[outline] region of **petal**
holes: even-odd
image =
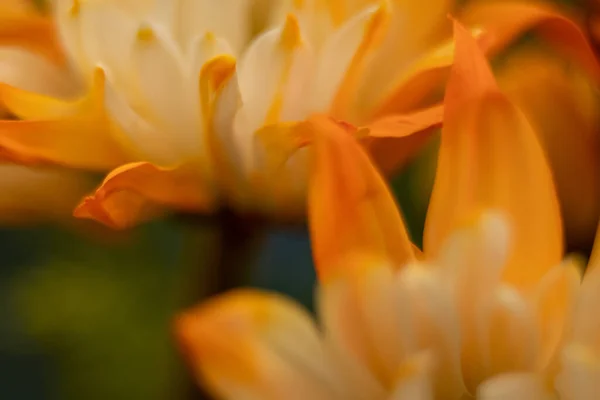
[[[161,26],[148,24],[141,27],[137,34],[137,39],[133,47],[132,62],[142,103],[141,114],[157,127],[162,136],[162,141],[175,150],[180,154],[181,159],[188,159],[199,153],[201,148],[199,133],[201,131],[199,110],[196,106],[197,91],[189,89],[189,82],[186,78],[188,73],[185,68],[185,63],[183,58],[167,32]]]
[[[53,22],[50,18],[41,15],[34,10],[25,10],[13,8],[9,5],[2,4],[0,7],[0,46],[20,47],[33,52],[39,54],[60,65],[65,61],[60,44],[57,39],[54,27]]]
[[[327,342],[341,360],[340,364],[351,366],[345,373],[357,375],[351,381],[364,380],[359,386],[365,388],[365,392],[358,397],[379,398],[373,393],[368,397],[369,391],[376,392],[378,387],[389,387],[394,384],[398,377],[398,370],[407,357],[411,356],[415,349],[416,340],[412,325],[406,322],[411,320],[410,300],[404,291],[399,291],[394,278],[394,271],[390,265],[380,264],[369,266],[357,263],[356,268],[337,279],[322,284],[318,291],[319,316]]]
[[[600,352],[600,319],[596,318],[596,311],[600,305],[600,270],[597,265],[590,263],[598,261],[592,258],[584,275],[583,281],[576,300],[575,307],[570,318],[570,324],[572,327],[570,334],[570,339],[585,346],[595,351]]]
[[[392,75],[383,81],[385,74],[379,69],[386,65],[391,69],[393,64],[388,61],[384,64],[375,64],[366,77],[364,86],[360,95],[361,107],[369,112],[362,118],[371,119],[394,113],[411,111],[416,106],[429,94],[440,87],[447,76],[448,69],[452,64],[454,57],[454,41],[448,40],[419,55],[414,60],[396,64]]]
[[[486,60],[472,36],[455,22],[456,58],[446,93],[444,124],[435,180],[424,235],[424,249],[426,254],[434,256],[438,253],[441,245],[453,229],[484,209],[489,208],[505,212],[513,229],[513,247],[510,260],[504,271],[504,279],[526,288],[537,282],[547,270],[560,262],[563,252],[562,222],[550,168],[535,133],[523,115],[500,93]]]
[[[171,15],[171,27],[182,51],[188,52],[195,37],[203,36],[208,32],[214,32],[217,36],[221,37],[239,54],[250,38],[252,26],[251,13],[253,1],[247,0],[225,0],[217,2],[213,0],[159,0],[160,5],[157,9],[157,18],[162,18],[166,15]]]
[[[416,156],[423,145],[429,141],[436,128],[441,127],[443,116],[443,105],[437,105],[432,107],[407,114],[397,114],[380,118],[364,127],[368,130],[367,137],[363,140],[368,151],[372,156],[379,168],[386,174],[390,174],[396,171]]]
[[[554,397],[546,390],[542,381],[538,375],[527,373],[507,373],[495,377],[484,382],[477,390],[477,399],[486,400],[498,400],[502,399],[521,400],[550,400]]]
[[[178,339],[199,382],[205,383],[218,398],[231,399],[283,399],[298,400],[305,399],[326,400],[334,398],[345,398],[338,391],[340,382],[335,381],[336,370],[326,355],[316,327],[309,314],[295,303],[279,295],[251,290],[238,290],[215,298],[187,312],[178,318],[176,328]]]
[[[596,399],[600,388],[600,363],[593,349],[587,348],[576,343],[566,346],[562,353],[562,357],[561,361],[562,369],[556,380],[556,388],[561,400],[591,400]]]
[[[481,2],[465,9],[464,14],[460,20],[467,24],[475,24],[482,27],[491,37],[490,50],[493,52],[504,47],[516,38],[525,32],[532,29],[556,48],[571,59],[576,60],[595,80],[600,79],[600,66],[592,48],[588,42],[585,35],[577,25],[548,4],[532,4],[527,2],[510,0],[498,0]]]
[[[459,398],[465,391],[460,362],[461,340],[460,321],[453,295],[452,281],[442,274],[440,274],[428,265],[415,263],[400,271],[396,280],[396,292],[404,294],[403,303],[397,303],[397,307],[402,304],[410,309],[408,313],[403,313],[411,319],[404,318],[404,326],[410,325],[417,340],[416,345],[419,351],[432,351],[435,356],[434,367],[431,371],[435,398]]]
[[[93,219],[115,229],[122,229],[130,227],[141,221],[148,219],[156,214],[158,207],[170,207],[190,212],[206,211],[214,207],[212,194],[207,193],[207,189],[202,187],[201,180],[196,171],[187,167],[164,168],[145,162],[137,162],[124,165],[112,171],[94,193],[83,200],[73,213],[75,217]]]
[[[5,47],[0,49],[0,82],[13,86],[17,88],[50,96],[66,98],[77,94],[78,86],[71,75],[64,69],[52,63],[42,56],[20,48]]]
[[[573,258],[565,260],[562,265],[555,267],[544,276],[536,289],[533,301],[538,322],[539,340],[541,347],[538,370],[543,370],[549,367],[559,348],[565,338],[578,294],[581,280],[582,263]]]
[[[58,169],[36,168],[35,169],[16,165],[1,165],[0,173],[0,224],[11,224],[36,223],[41,221],[54,220],[65,220],[70,219],[72,210],[87,188],[86,182],[83,176],[77,172]]]
[[[238,73],[241,96],[244,105],[241,111],[245,116],[244,133],[249,136],[262,126],[276,123],[282,121],[292,121],[302,119],[306,116],[307,111],[306,96],[309,88],[308,79],[311,75],[313,58],[311,50],[303,38],[297,18],[290,14],[282,28],[270,31],[255,39],[245,53],[238,66]]]
[[[597,134],[600,123],[599,101],[596,91],[596,86],[582,70],[575,65],[556,55],[532,45],[512,52],[497,73],[499,83],[505,92],[526,115],[538,135],[548,156],[559,195],[568,244],[576,248],[588,248],[594,236],[600,210],[600,160],[597,149],[600,148],[600,140]]]
[[[391,263],[395,268],[399,268],[414,258],[413,248],[398,208],[385,182],[372,163],[367,155],[351,135],[337,124],[323,117],[314,117],[311,122],[314,135],[313,158],[309,182],[308,206],[310,229],[313,246],[313,253],[317,270],[322,280],[328,280],[333,275],[344,272],[345,263],[352,263],[355,255],[363,255],[377,262]]]
[[[86,96],[76,101],[69,102],[25,91],[6,85],[0,85],[0,100],[9,111],[26,121],[0,121],[0,149],[4,158],[22,163],[52,163],[71,167],[100,170],[114,167],[128,160],[129,156],[122,150],[121,143],[114,136],[103,109],[104,85],[104,74],[102,70],[96,70],[94,86]]]
[[[434,400],[434,395],[432,373],[434,361],[430,353],[424,352],[413,356],[405,361],[405,363],[400,367],[398,381],[395,385],[392,395],[387,400]]]
[[[355,106],[356,93],[368,60],[372,53],[379,45],[382,37],[385,33],[390,16],[389,8],[383,1],[379,7],[370,7],[354,17],[345,24],[328,39],[321,50],[316,67],[313,88],[311,110],[315,112],[327,112],[336,118],[358,122],[351,119],[356,117]]]

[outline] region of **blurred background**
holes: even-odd
[[[187,375],[171,338],[170,323],[176,312],[193,303],[195,279],[202,267],[211,264],[211,252],[218,237],[218,229],[212,222],[172,216],[146,224],[126,232],[112,232],[93,223],[47,223],[15,227],[7,222],[0,229],[0,398],[24,400],[33,399],[88,400],[101,399],[152,399],[178,398],[176,392],[185,390]],[[251,273],[244,284],[286,293],[311,308],[315,280],[307,231],[302,227],[271,227],[255,245],[256,251],[251,261]],[[586,254],[590,249],[598,216],[598,197],[590,196],[600,185],[594,163],[590,162],[581,167],[589,174],[568,170],[575,165],[569,155],[570,144],[561,139],[553,145],[562,153],[552,161],[564,171],[565,189],[570,195],[562,196],[563,206],[572,215],[572,227],[568,229],[570,249]],[[402,172],[393,177],[392,184],[415,242],[420,245],[426,210],[434,171],[437,142],[435,138]],[[560,1],[578,12],[584,23],[595,18],[592,4]],[[513,71],[509,56],[507,61],[497,61],[509,81]],[[593,136],[597,135],[595,99],[591,120],[586,126]],[[539,46],[528,40],[511,50],[516,58],[525,46]],[[598,153],[596,147],[585,146],[595,163]],[[519,67],[517,71],[537,76],[535,70]],[[574,145],[576,156],[581,142]],[[566,120],[570,123],[577,120],[577,116]]]

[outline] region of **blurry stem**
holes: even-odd
[[[242,216],[231,211],[225,210],[215,216],[204,218],[194,218],[194,225],[204,228],[205,227],[216,228],[214,245],[209,247],[195,244],[196,253],[194,270],[189,283],[193,286],[189,287],[187,303],[191,306],[210,297],[248,284],[250,279],[253,265],[265,232],[265,224],[262,220],[249,216]],[[188,394],[186,398],[190,400],[207,400],[211,398],[199,388],[196,382],[192,380]]]
[[[204,297],[209,297],[247,284],[251,276],[252,265],[261,242],[264,236],[264,223],[256,218],[240,216],[230,211],[224,211],[218,216],[218,246],[213,254],[217,257],[206,270]],[[206,263],[206,258],[202,261]]]

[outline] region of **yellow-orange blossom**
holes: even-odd
[[[600,321],[595,314],[600,302],[600,271],[593,264],[580,287],[580,264],[574,259],[563,260],[562,225],[550,168],[536,135],[521,111],[499,90],[484,57],[471,35],[456,23],[456,56],[445,98],[444,124],[435,185],[426,225],[424,254],[419,254],[410,243],[401,216],[383,179],[355,140],[330,120],[313,119],[309,212],[314,255],[320,281],[317,298],[320,327],[298,305],[277,295],[250,290],[239,290],[211,300],[184,314],[177,322],[177,334],[199,382],[223,399],[457,399],[473,397],[480,399],[593,399],[598,389],[597,355]]]
[[[11,83],[0,86],[1,106],[25,121],[1,121],[0,144],[4,160],[28,164],[50,163],[80,169],[111,171],[97,191],[82,202],[75,215],[95,219],[119,229],[148,218],[164,207],[207,213],[227,203],[240,211],[256,211],[289,218],[301,213],[304,207],[306,166],[304,149],[287,161],[285,144],[277,151],[269,151],[286,137],[304,129],[304,121],[317,112],[367,129],[350,129],[364,136],[363,141],[384,169],[390,170],[402,163],[426,140],[427,135],[412,135],[440,124],[441,106],[418,110],[437,87],[452,57],[452,44],[445,32],[444,14],[454,6],[452,0],[436,0],[427,6],[410,0],[368,1],[303,1],[263,2],[262,33],[252,38],[256,18],[250,12],[252,1],[132,0],[57,0],[52,20],[24,13],[1,14],[0,43],[20,48],[50,60],[62,79],[81,88],[76,96],[35,93]],[[577,27],[552,11],[510,2],[491,7],[500,18],[490,18],[486,6],[478,23],[487,31],[490,49],[499,49],[522,31],[538,26],[558,43],[567,33],[578,55],[585,54],[585,43]],[[520,17],[514,21],[502,17],[517,10]]]

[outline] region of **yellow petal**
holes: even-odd
[[[231,399],[300,400],[306,399],[327,400],[334,398],[346,398],[336,390],[344,389],[338,385],[349,382],[335,382],[334,377],[338,370],[327,359],[317,328],[310,315],[297,304],[279,295],[251,290],[238,290],[212,299],[181,315],[176,322],[177,337],[199,383],[204,383],[219,398]]]
[[[505,212],[513,229],[513,247],[510,259],[504,271],[504,278],[515,284],[526,287],[536,283],[547,270],[560,262],[563,252],[562,225],[557,198],[548,162],[533,130],[521,112],[500,93],[486,60],[472,36],[456,22],[455,25],[456,55],[451,77],[446,91],[444,125],[435,181],[424,234],[424,249],[427,255],[436,256],[442,243],[454,229],[476,213],[489,208]]]
[[[533,30],[569,58],[575,60],[596,80],[600,79],[600,65],[585,35],[577,24],[561,14],[550,5],[541,3],[509,0],[497,0],[476,3],[465,9],[461,19],[465,24],[480,26],[490,35],[491,39],[489,44],[491,53],[499,50],[529,30]]]
[[[195,171],[187,167],[164,168],[145,162],[138,162],[124,165],[112,171],[106,178],[94,194],[85,198],[74,212],[75,217],[93,219],[115,229],[122,229],[130,227],[141,221],[147,220],[156,214],[160,208],[169,207],[191,212],[206,211],[214,207],[213,198],[201,184],[201,179]]]
[[[345,263],[352,264],[354,256],[365,256],[379,262],[390,262],[396,269],[414,258],[413,248],[400,213],[391,193],[382,177],[378,172],[367,155],[354,138],[339,125],[328,119],[321,117],[315,117],[310,121],[314,136],[311,173],[309,181],[308,208],[313,251],[316,267],[321,279],[326,280],[344,271]]]
[[[105,114],[103,106],[104,88],[104,73],[99,69],[95,75],[94,85],[89,94],[79,100],[71,102],[57,99],[25,91],[6,85],[0,85],[0,102],[15,115],[26,121],[0,121],[0,147],[3,158],[24,163],[51,163],[70,167],[103,170],[114,167],[128,161],[129,157],[115,138]]]

